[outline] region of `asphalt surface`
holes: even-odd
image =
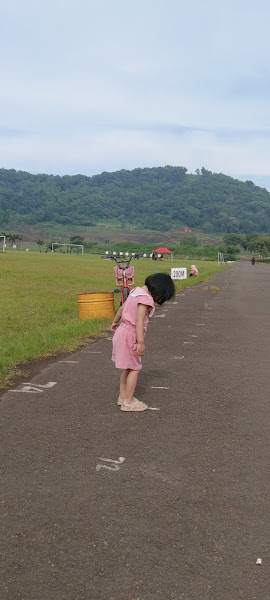
[[[270,266],[242,262],[219,274],[208,283],[189,288],[175,298],[175,302],[160,308],[150,322],[146,339],[147,348],[136,396],[159,410],[128,414],[116,407],[119,375],[111,361],[111,339],[103,338],[65,358],[57,359],[30,380],[3,394],[1,399],[2,477],[2,556],[1,600],[270,600],[270,438],[269,434],[270,418],[269,374],[270,366]]]

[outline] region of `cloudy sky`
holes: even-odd
[[[91,175],[105,171],[171,165],[185,166],[190,173],[203,166],[214,172],[221,172],[240,179],[250,179],[270,190],[270,47],[269,38],[270,0],[130,0],[0,0],[1,15],[0,30],[1,93],[0,98],[0,167],[38,173]]]

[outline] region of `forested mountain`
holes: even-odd
[[[267,190],[254,185],[251,181],[242,182],[220,173],[213,173],[203,168],[194,174],[187,174],[186,167],[167,167],[136,169],[131,171],[123,170],[111,173],[106,172],[90,177],[80,175],[72,176],[34,175],[20,171],[0,169],[0,228],[51,222],[67,225],[93,225],[106,219],[119,221],[124,225],[131,223],[138,228],[165,231],[185,225],[208,233],[217,232],[238,232],[246,234],[253,232],[270,232],[270,194]]]

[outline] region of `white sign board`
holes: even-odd
[[[187,270],[186,268],[182,268],[178,267],[180,268],[171,268],[171,278],[175,280],[179,280],[186,279],[187,277]]]

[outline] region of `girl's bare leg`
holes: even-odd
[[[136,403],[136,410],[143,410],[147,409],[147,405],[141,402],[134,397],[134,394],[136,387],[139,374],[139,371],[135,371],[130,369],[126,369],[122,371],[120,378],[120,387],[118,400],[117,404],[121,406],[122,410],[130,406],[132,407],[132,410],[134,410],[134,403]]]
[[[130,369],[126,369],[122,371],[120,378],[120,387],[119,391],[118,404],[122,404],[123,401],[126,400],[126,384],[128,375],[130,371]]]
[[[122,401],[121,410],[125,410],[125,408],[132,407],[132,410],[143,410],[147,409],[147,405],[141,402],[134,397],[134,393],[136,388],[139,372],[141,371],[129,370],[126,380],[126,398],[123,403]]]
[[[134,400],[134,394],[136,387],[139,374],[139,371],[131,370],[130,369],[126,380],[126,399],[125,404],[128,405],[132,404]]]

